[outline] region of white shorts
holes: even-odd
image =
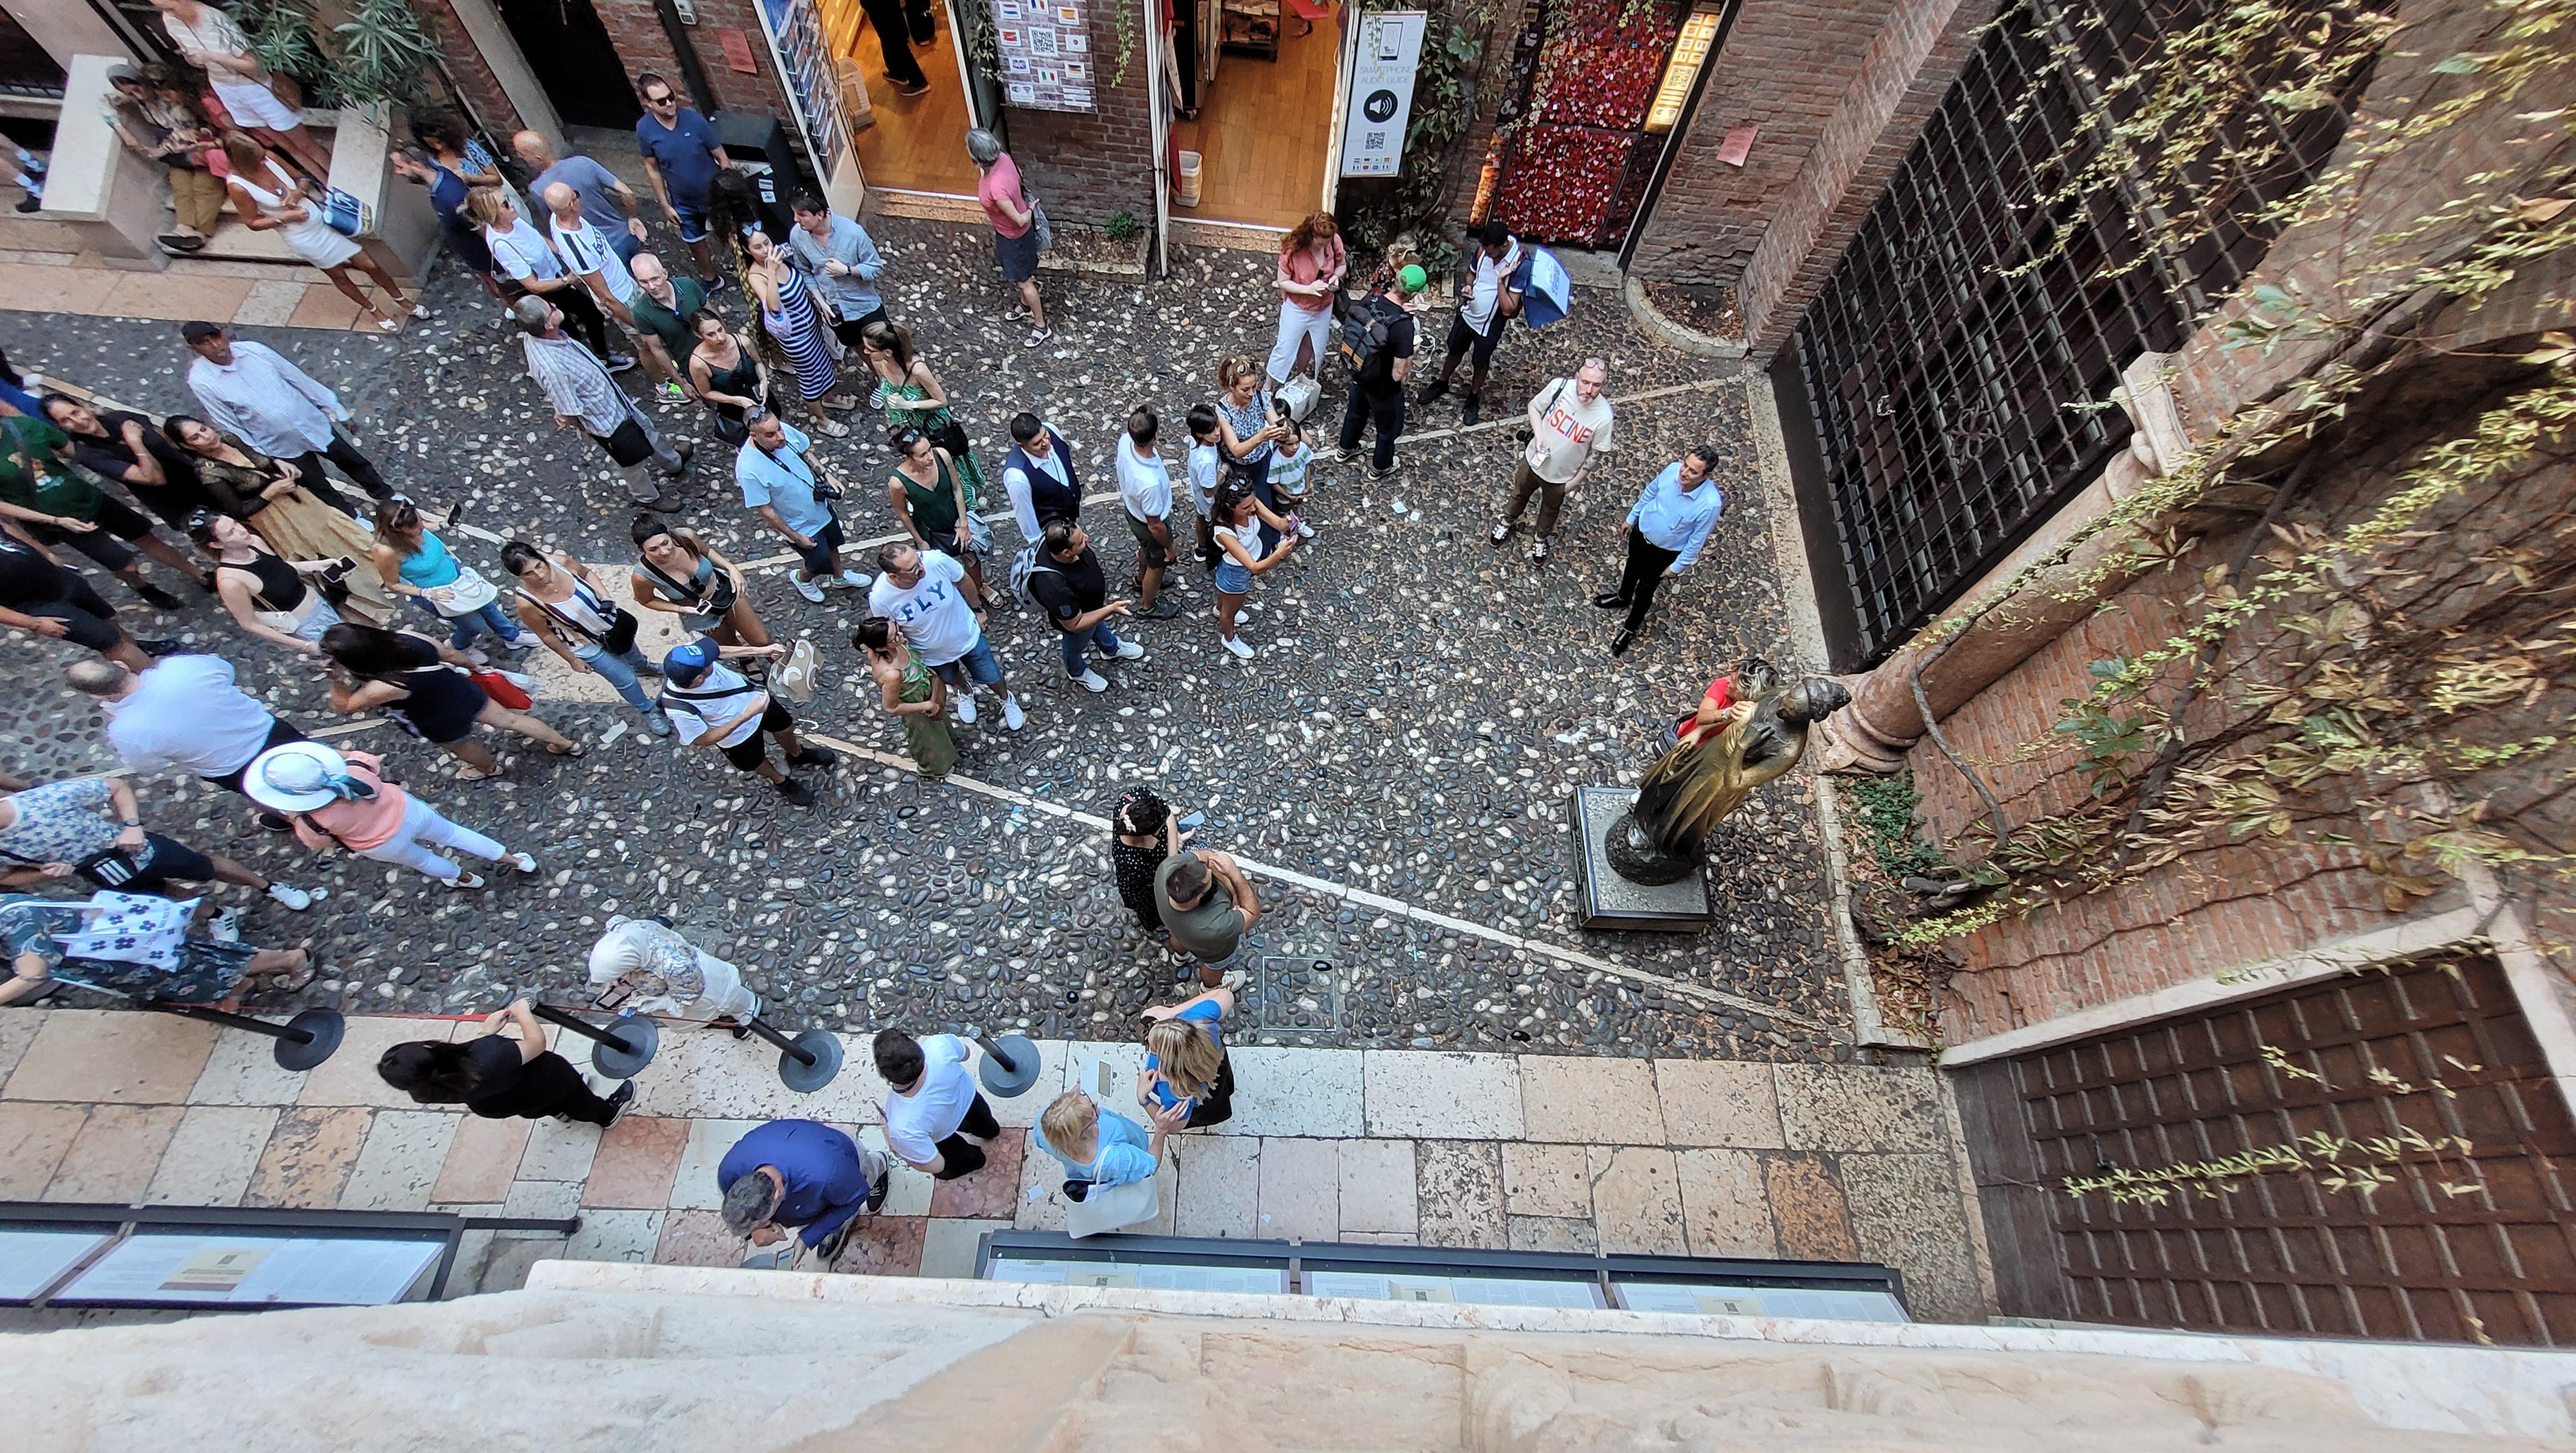
[[[253,82],[231,82],[218,80],[211,83],[215,93],[238,127],[284,131],[301,125],[304,119],[302,113],[280,101],[265,85]]]

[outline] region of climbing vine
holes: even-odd
[[[2352,101],[2378,69],[2420,50],[2444,59],[2350,126],[2330,166],[2250,210],[2253,226],[2339,240],[2346,262],[2206,301],[2223,348],[2296,363],[2157,477],[1927,630],[1915,669],[2025,591],[2101,601],[2135,580],[2162,580],[2181,617],[2166,639],[2092,666],[2090,684],[2038,739],[1964,770],[1977,777],[2006,762],[2064,761],[2084,792],[2007,827],[1998,806],[1979,868],[1999,891],[1964,910],[1912,924],[1899,939],[1932,944],[2160,870],[2212,876],[2221,853],[2248,848],[2319,855],[2372,873],[2392,912],[2482,872],[2531,887],[2576,885],[2576,850],[2557,821],[2575,787],[2576,603],[2576,338],[2553,332],[2505,357],[2463,357],[2433,325],[2576,256],[2576,109],[2564,104],[2564,57],[2576,48],[2576,0],[2471,0],[2398,10],[2343,0],[2240,0],[2164,34],[2158,58],[2108,82],[2088,69],[2098,36],[2046,0],[2028,0],[1997,22],[2028,25],[2091,102],[2034,213],[2043,219],[2120,206],[2149,233],[2137,266],[2162,267],[2209,243],[2221,216],[2247,217],[2246,188],[2286,174],[2299,118]],[[2418,213],[2374,213],[2396,177],[2455,154],[2488,157]],[[2440,414],[2382,410],[2410,389],[2474,400],[2447,433]],[[2244,124],[2257,102],[2288,122],[2269,129]]]

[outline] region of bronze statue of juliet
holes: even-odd
[[[1852,700],[1849,690],[1829,678],[1811,677],[1792,686],[1777,686],[1768,664],[1750,661],[1737,677],[1752,709],[1723,724],[1693,725],[1644,775],[1631,808],[1610,826],[1604,848],[1612,868],[1629,881],[1648,886],[1678,882],[1703,864],[1705,839],[1718,823],[1736,811],[1757,787],[1787,772],[1801,759],[1810,726]]]

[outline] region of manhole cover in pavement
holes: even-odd
[[[1289,956],[1267,956],[1259,960],[1255,1004],[1257,1026],[1266,1032],[1288,1034],[1330,1034],[1339,1032],[1342,1024],[1341,996],[1334,964],[1327,959]]]

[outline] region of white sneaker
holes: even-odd
[[[1234,637],[1221,638],[1225,648],[1237,656],[1246,659],[1252,659],[1256,654],[1256,650],[1238,636]]]
[[[449,882],[447,886],[456,889],[480,889],[486,886],[486,880],[481,875],[470,872],[464,872],[456,879]]]
[[[539,871],[539,864],[533,856],[523,851],[508,853],[503,860],[522,874],[533,874]]]
[[[825,599],[821,586],[810,578],[800,575],[793,577],[793,585],[798,594],[809,602],[820,603]]]
[[[1086,669],[1083,674],[1068,678],[1093,693],[1105,692],[1109,687],[1110,682],[1095,669]]]
[[[464,651],[465,657],[475,666],[486,666],[490,664],[490,657],[477,646]]]
[[[864,572],[853,569],[844,569],[837,578],[841,584],[857,590],[866,590],[873,584],[873,578]]]
[[[1297,526],[1297,535],[1302,540],[1310,540],[1314,538],[1316,533],[1310,525],[1301,520]]]
[[[1004,722],[1008,730],[1017,731],[1025,725],[1025,714],[1015,696],[1006,694],[1003,703]]]
[[[963,724],[972,725],[976,723],[978,715],[975,699],[971,692],[958,692],[955,697],[958,720]]]
[[[226,908],[215,913],[208,919],[208,930],[210,938],[217,942],[236,943],[241,942],[240,920],[241,916],[240,909]]]
[[[645,714],[645,718],[650,731],[657,737],[671,737],[674,733],[674,729],[668,718],[659,709]]]
[[[1147,654],[1141,644],[1131,640],[1122,640],[1114,658],[1122,660],[1140,660]]]
[[[320,894],[307,891],[285,883],[272,881],[266,890],[269,897],[292,911],[303,911],[309,908]]]

